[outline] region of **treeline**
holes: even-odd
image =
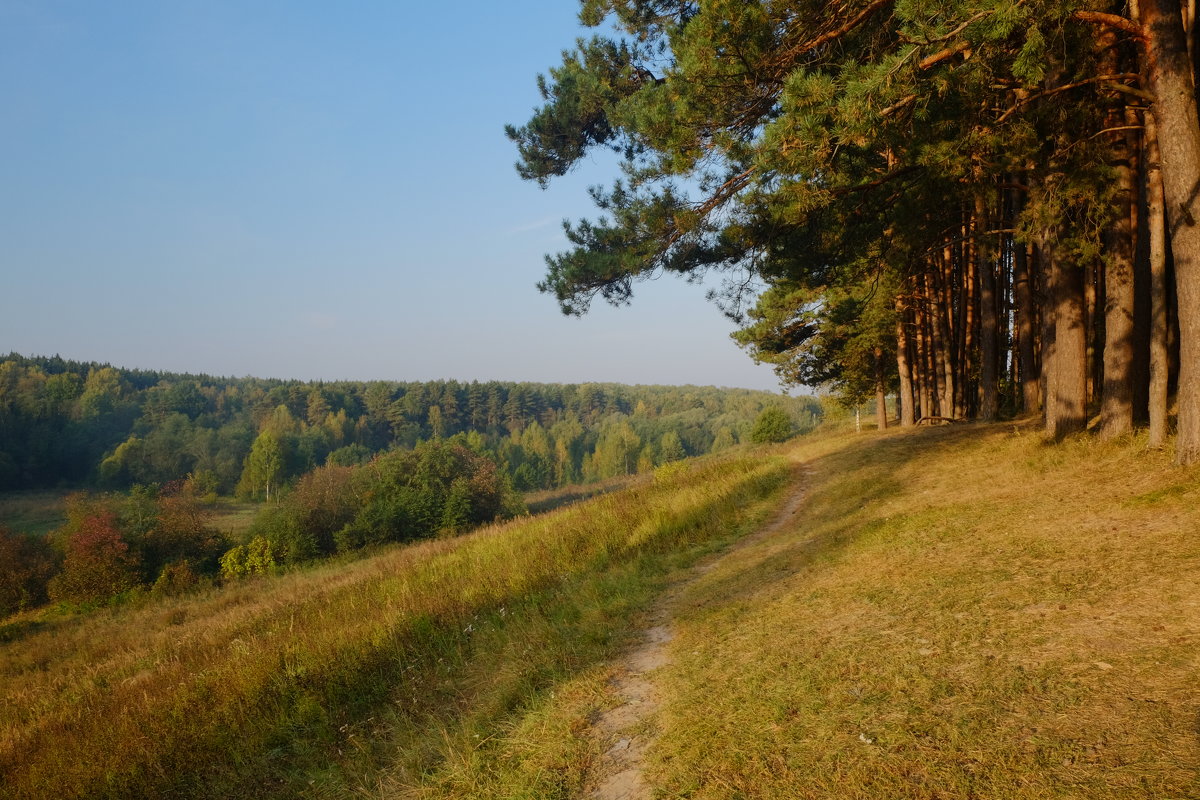
[[[190,477],[201,493],[264,498],[319,466],[356,466],[385,451],[412,449],[422,442],[463,437],[465,447],[494,459],[518,490],[547,488],[642,471],[671,460],[716,451],[750,439],[754,423],[765,408],[784,408],[797,431],[817,424],[822,406],[813,398],[793,398],[741,389],[593,384],[571,385],[491,382],[308,382],[182,375],[11,354],[0,362],[0,490],[84,486],[112,489],[165,484]]]
[[[125,493],[74,492],[66,501],[67,523],[47,536],[29,536],[0,526],[0,616],[50,601],[80,604],[104,602],[128,593],[177,594],[206,581],[259,574],[373,546],[461,532],[523,511],[522,504],[493,460],[453,439],[425,442],[410,450],[393,450],[359,466],[325,465],[305,474],[283,498],[262,507],[243,542],[235,542],[211,525],[203,484],[194,477],[162,486],[140,485]]]
[[[1103,436],[1120,436],[1147,422],[1151,446],[1164,444],[1172,392],[1178,403],[1177,459],[1200,459],[1200,124],[1196,110],[1195,10],[1172,0],[1109,2],[970,0],[932,5],[873,0],[839,4],[655,2],[651,0],[583,1],[582,16],[590,26],[611,22],[616,32],[581,41],[540,84],[546,102],[525,125],[507,131],[520,149],[520,175],[543,182],[565,173],[593,147],[611,148],[626,157],[623,180],[594,196],[606,217],[567,226],[573,249],[550,258],[545,284],[568,312],[582,312],[596,295],[621,303],[630,297],[632,279],[656,271],[728,270],[731,312],[750,304],[739,340],[789,382],[833,386],[853,402],[875,396],[882,421],[885,394],[897,393],[902,425],[924,418],[993,419],[1002,414],[1041,413],[1053,437],[1083,429],[1098,413]],[[757,280],[767,290],[754,299],[744,291]]]

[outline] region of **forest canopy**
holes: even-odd
[[[768,406],[784,407],[799,432],[815,427],[822,413],[819,401],[741,389],[590,384],[571,385],[492,382],[306,382],[171,374],[13,354],[0,360],[0,489],[88,488],[119,489],[191,479],[204,492],[265,499],[319,466],[358,466],[387,451],[413,449],[423,442],[461,437],[468,447],[495,460],[517,490],[544,489],[644,471],[671,460],[708,453],[748,440],[757,415]]]
[[[593,188],[598,218],[564,223],[571,248],[549,256],[542,290],[555,296],[566,313],[584,313],[595,298],[628,303],[635,281],[660,274],[721,272],[727,281],[717,300],[744,325],[735,337],[758,360],[773,363],[785,383],[830,386],[854,402],[875,394],[882,419],[886,392],[898,393],[902,425],[924,418],[995,419],[1001,414],[1040,413],[1054,438],[1083,429],[1097,412],[1103,436],[1120,436],[1147,420],[1152,447],[1165,442],[1169,392],[1178,392],[1178,460],[1200,459],[1200,130],[1196,112],[1192,20],[1177,1],[1127,4],[1102,0],[853,0],[844,3],[738,0],[582,0],[580,19],[597,33],[579,41],[538,82],[544,102],[523,125],[508,127],[521,177],[546,184],[598,148],[618,153],[622,168],[610,186]]]

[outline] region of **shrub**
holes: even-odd
[[[281,563],[269,540],[261,536],[257,536],[245,545],[235,546],[225,553],[220,560],[222,578],[233,578],[256,574],[267,574]]]
[[[50,599],[57,601],[87,602],[105,600],[137,586],[137,560],[130,554],[128,544],[120,537],[115,512],[102,510],[81,520],[78,529],[68,535],[62,572],[51,580],[48,587]]]
[[[55,560],[53,550],[44,539],[14,532],[0,524],[0,615],[7,615],[44,602],[47,598],[47,585],[55,569]]]
[[[199,470],[189,474],[183,483],[182,493],[204,503],[215,503],[219,492],[219,481],[214,471],[210,470]]]
[[[768,407],[759,414],[751,432],[751,440],[757,444],[784,442],[794,435],[793,423],[786,411],[778,407]]]
[[[198,582],[198,578],[188,562],[184,560],[167,565],[163,568],[151,589],[151,594],[156,597],[175,595],[185,592],[195,587]]]

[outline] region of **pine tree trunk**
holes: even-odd
[[[942,280],[944,286],[943,301],[947,308],[953,347],[954,369],[955,375],[954,416],[961,419],[966,417],[966,407],[964,393],[967,382],[965,371],[966,356],[964,351],[966,318],[963,312],[961,284],[961,264],[957,256],[962,250],[947,243],[943,250],[944,255]]]
[[[1103,362],[1097,355],[1103,348],[1103,316],[1098,314],[1097,310],[1101,303],[1100,299],[1103,295],[1103,275],[1098,262],[1092,262],[1081,271],[1083,294],[1086,376],[1085,407],[1090,409],[1096,400],[1098,387],[1102,384],[1103,378],[1102,374]]]
[[[1046,228],[1040,234],[1037,250],[1042,289],[1041,318],[1041,380],[1040,391],[1042,399],[1043,422],[1047,431],[1051,431],[1051,424],[1055,414],[1056,396],[1055,376],[1056,332],[1053,308],[1053,299],[1050,293],[1052,256],[1051,249],[1056,233],[1052,228]]]
[[[1133,422],[1134,296],[1134,235],[1133,218],[1137,204],[1128,143],[1123,141],[1119,145],[1116,167],[1118,190],[1118,216],[1105,238],[1109,250],[1104,279],[1105,293],[1104,313],[1103,386],[1101,401],[1101,438],[1112,438],[1132,432]]]
[[[1039,256],[1046,278],[1048,301],[1044,323],[1043,370],[1046,380],[1045,395],[1045,425],[1048,435],[1056,439],[1086,427],[1087,384],[1087,337],[1084,302],[1083,270],[1065,263],[1056,255],[1057,231],[1052,226],[1042,230]]]
[[[1018,349],[1017,369],[1021,387],[1022,411],[1027,415],[1038,412],[1040,399],[1039,394],[1040,377],[1036,363],[1036,340],[1035,331],[1036,317],[1028,248],[1022,243],[1016,241],[1013,254],[1014,268],[1015,319]],[[1018,214],[1014,208],[1014,218]]]
[[[1168,298],[1165,225],[1162,176],[1156,126],[1153,114],[1146,113],[1145,118],[1147,217],[1149,248],[1151,317],[1149,358],[1150,378],[1148,405],[1149,424],[1148,447],[1159,448],[1165,446],[1168,429],[1168,395],[1170,360],[1168,341]]]
[[[937,398],[938,414],[942,416],[953,416],[953,398],[954,394],[953,381],[953,363],[950,355],[945,314],[940,302],[940,294],[934,285],[934,274],[935,264],[930,264],[925,276],[926,303],[929,310],[931,333],[930,339],[938,388]]]
[[[926,314],[919,305],[915,312],[916,319],[915,332],[915,344],[918,379],[919,407],[919,419],[933,415],[932,405],[933,399],[932,382],[925,321]]]
[[[1008,193],[1002,189],[997,192],[997,202],[1002,230],[997,239],[997,346],[998,410],[1002,412],[1005,404],[1002,387],[1014,387],[1016,383],[1017,345],[1013,329],[1013,283],[1012,262],[1016,244],[1010,231],[1015,225],[1008,201]],[[1010,404],[1010,408],[1016,406],[1015,396]]]
[[[1194,79],[1178,0],[1147,0],[1141,4],[1141,16],[1149,38],[1149,62],[1152,93],[1157,97],[1152,107],[1157,125],[1162,166],[1165,204],[1175,266],[1180,342],[1180,360],[1178,394],[1178,434],[1176,444],[1176,461],[1187,465],[1200,459],[1200,224],[1200,125],[1197,116]]]
[[[883,348],[876,346],[874,350],[875,391],[877,428],[882,431],[888,427],[883,359]]]
[[[899,381],[899,414],[901,427],[910,427],[915,425],[913,384],[909,362],[909,338],[907,334],[906,317],[906,311],[902,300],[898,296],[895,301],[896,337],[897,341],[896,352],[897,369]]]
[[[1083,279],[1084,270],[1056,257],[1054,240],[1048,235],[1043,248],[1043,257],[1048,261],[1050,310],[1053,320],[1053,355],[1051,367],[1052,385],[1048,390],[1047,431],[1055,440],[1086,428],[1087,417],[1088,365],[1087,359],[1088,341]]]
[[[973,401],[974,393],[971,378],[974,372],[973,367],[978,319],[976,299],[977,299],[976,258],[973,241],[970,237],[969,224],[964,223],[963,232],[967,238],[966,257],[960,260],[962,271],[962,316],[964,317],[963,358],[960,366],[963,384],[963,418],[973,418],[977,410]]]
[[[992,265],[991,250],[987,245],[983,235],[986,207],[982,197],[977,197],[975,201],[974,228],[974,249],[976,256],[976,271],[979,283],[980,315],[980,336],[979,417],[985,421],[993,421],[997,418],[998,404],[997,400],[998,326],[995,289],[996,285],[995,272]]]

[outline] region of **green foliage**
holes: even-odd
[[[0,488],[96,484],[115,491],[137,485],[165,485],[194,476],[203,483],[186,490],[204,501],[236,491],[244,498],[264,497],[269,475],[272,498],[320,465],[357,466],[388,449],[411,449],[437,434],[494,459],[519,491],[547,489],[639,469],[645,447],[651,445],[650,462],[658,463],[664,435],[675,433],[688,455],[709,453],[722,427],[736,440],[747,436],[753,420],[765,405],[784,401],[798,419],[814,420],[820,406],[809,398],[785,399],[764,392],[696,387],[433,382],[309,383],[250,379],[233,380],[117,369],[53,359],[34,359],[11,355],[0,360]],[[614,453],[611,431],[628,422],[639,441],[626,467],[624,453]],[[79,403],[91,374],[95,415],[86,417]]]
[[[337,552],[346,552],[373,545],[431,537],[441,532],[457,533],[514,513],[520,509],[504,476],[493,460],[454,439],[426,441],[411,451],[391,451],[361,466],[326,465],[303,475],[288,494],[262,510],[250,528],[250,543],[233,548],[221,560],[222,575],[229,577],[266,572],[277,566],[302,563]]]
[[[565,224],[569,249],[547,256],[547,275],[538,288],[554,296],[565,313],[583,314],[597,296],[617,305],[629,302],[636,281],[667,272],[693,276],[722,271],[728,282],[713,295],[732,317],[751,317],[739,339],[758,359],[775,364],[785,384],[827,385],[853,404],[884,386],[877,365],[895,353],[894,304],[914,301],[905,288],[943,247],[960,240],[963,220],[981,197],[993,208],[998,186],[1030,187],[1011,225],[978,219],[989,227],[1035,229],[1037,220],[1057,225],[1056,255],[1083,269],[1102,255],[1102,233],[1114,217],[1112,137],[1100,137],[1122,112],[1114,93],[1131,90],[1136,58],[1125,44],[1099,47],[1092,27],[1071,18],[1077,6],[1048,3],[929,3],[918,0],[850,5],[746,2],[668,3],[586,1],[582,16],[590,25],[616,24],[619,34],[578,42],[539,85],[546,102],[523,127],[508,129],[518,146],[520,176],[543,183],[564,174],[596,148],[614,148],[624,156],[610,186],[591,189],[597,217]],[[767,291],[753,303],[758,285]]]
[[[182,492],[200,502],[213,504],[217,499],[219,488],[219,481],[214,471],[205,469],[189,473],[183,483]]]
[[[78,603],[102,602],[133,589],[161,581],[160,593],[181,590],[201,576],[216,573],[219,559],[229,545],[224,536],[208,524],[210,514],[180,483],[168,487],[136,486],[125,496],[76,493],[66,499],[66,523],[45,538],[32,539],[10,534],[0,525],[0,596],[0,612],[50,600]]]
[[[1025,41],[1013,63],[1013,72],[1016,77],[1030,84],[1037,84],[1041,82],[1044,76],[1047,62],[1045,51],[1046,44],[1039,28],[1034,24],[1025,33]]]
[[[681,460],[687,456],[684,446],[677,432],[673,431],[668,431],[662,435],[659,442],[658,453],[658,463],[662,464],[673,461]]]
[[[277,487],[283,473],[284,461],[284,452],[278,436],[269,429],[261,432],[252,445],[240,485],[248,496],[257,495],[261,488],[266,500],[270,500],[272,484]]]
[[[751,441],[759,444],[783,442],[790,438],[794,435],[794,427],[791,419],[783,409],[776,407],[770,407],[763,410],[757,419],[751,432]]]
[[[370,449],[360,443],[355,443],[340,448],[331,452],[327,459],[327,464],[339,466],[355,466],[365,463],[371,459],[373,455]]]
[[[275,504],[264,508],[251,526],[250,535],[270,544],[269,549],[273,556],[269,564],[264,560],[254,561],[253,572],[277,563],[300,563],[335,551],[335,534],[353,520],[361,505],[358,489],[353,483],[355,470],[350,467],[327,465],[304,475],[292,491]]]
[[[255,536],[248,543],[230,548],[220,559],[221,576],[225,578],[235,578],[258,574],[267,574],[275,569],[279,563],[279,559],[270,541],[262,536]]]
[[[750,323],[734,334],[734,338],[751,352],[756,361],[772,363],[782,383],[789,386],[825,387],[834,390],[851,406],[861,404],[876,391],[878,381],[885,381],[879,388],[890,389],[896,380],[892,369],[882,370],[882,362],[895,357],[895,312],[891,288],[877,279],[866,285],[823,287],[813,290],[782,282],[763,293],[749,313]]]

